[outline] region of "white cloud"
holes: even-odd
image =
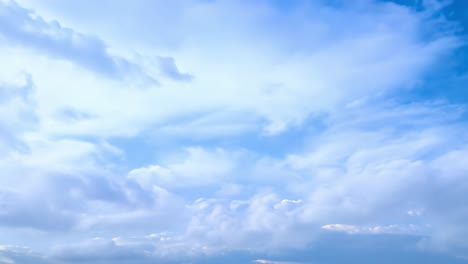
[[[1,2],[1,48],[0,80],[0,226],[13,230],[33,230],[57,235],[53,240],[59,244],[55,257],[67,261],[113,261],[119,259],[147,261],[183,253],[197,255],[236,249],[264,250],[305,246],[319,236],[323,229],[362,234],[421,234],[433,238],[432,244],[465,248],[468,231],[464,201],[468,187],[465,179],[468,154],[464,106],[438,102],[399,104],[386,96],[411,88],[421,80],[423,73],[460,44],[451,33],[422,35],[440,26],[451,26],[431,17],[432,11],[417,12],[394,4],[363,1],[357,6],[346,5],[335,7],[312,2],[284,14],[265,2],[242,5],[235,1],[155,2],[144,12],[145,1],[133,3],[142,14],[134,23],[127,19],[135,14],[122,3],[99,2],[92,5],[110,16],[99,16],[80,23],[71,17],[62,25],[61,20],[76,4],[55,3],[51,8],[37,2],[22,1],[26,6],[37,7],[37,13],[10,2]],[[160,151],[158,158],[150,155],[137,164],[123,164],[133,146],[117,147],[109,143],[123,138],[132,144],[141,139],[149,144],[138,150],[136,156],[146,156],[141,150]],[[68,247],[62,244],[93,236],[112,237],[97,239]],[[169,35],[170,44],[155,44],[155,39]],[[144,81],[145,77],[157,76],[161,86]],[[286,146],[284,152],[273,150],[278,140]],[[170,235],[146,235],[170,230]],[[122,79],[108,77],[123,74],[131,72]],[[116,10],[122,11],[121,21],[116,19]],[[280,133],[300,130],[282,138]],[[167,148],[184,150],[168,153]],[[117,26],[109,21],[123,22]]]
[[[17,263],[15,261],[11,259],[6,257],[0,256],[0,263],[9,264],[13,264]]]
[[[349,234],[419,234],[425,228],[412,225],[406,226],[393,225],[385,226],[361,226],[342,224],[329,224],[322,226],[322,228],[330,231],[345,232]]]
[[[310,232],[305,235],[305,230],[312,231],[314,226],[306,223],[301,223],[299,218],[301,210],[301,205],[299,201],[292,202],[292,204],[285,206],[287,199],[280,199],[277,194],[269,192],[264,192],[256,195],[247,200],[205,199],[200,199],[196,201],[191,205],[192,215],[191,221],[187,228],[186,239],[189,241],[200,241],[213,250],[250,248],[252,250],[264,250],[274,248],[293,247],[302,246],[313,239],[317,234]]]
[[[53,58],[64,59],[107,76],[115,78],[120,78],[130,74],[136,74],[147,79],[149,83],[154,82],[151,76],[146,75],[139,66],[123,58],[113,56],[108,53],[108,49],[102,40],[94,36],[79,33],[70,28],[65,28],[57,21],[45,21],[42,17],[31,10],[22,7],[14,1],[0,1],[0,7],[2,10],[0,27],[2,38],[11,45],[18,45],[33,49],[35,51],[49,55]]]
[[[179,29],[185,34],[171,52],[178,65],[195,76],[191,83],[182,83],[161,79],[161,87],[146,86],[144,90],[135,90],[142,86],[137,77],[124,82],[108,80],[47,57],[41,56],[19,47],[0,53],[3,59],[13,61],[8,71],[23,70],[31,73],[42,95],[38,98],[43,131],[56,135],[98,135],[102,137],[135,135],[142,131],[151,130],[158,134],[204,134],[221,135],[251,131],[263,131],[267,134],[277,134],[303,122],[311,114],[327,112],[364,97],[372,97],[403,88],[419,81],[419,76],[445,53],[457,46],[457,40],[449,35],[423,41],[419,34],[428,23],[423,15],[396,5],[369,3],[363,7],[339,9],[312,4],[303,10],[284,15],[264,4],[252,4],[246,9],[234,1],[189,3],[180,12]],[[85,113],[93,118],[71,123],[56,118],[56,112],[66,107]],[[161,51],[157,48],[146,47],[138,51],[142,57],[153,57]],[[144,32],[154,34],[154,26],[139,25]],[[104,3],[97,8],[106,7],[106,13],[122,6],[111,7]],[[232,13],[241,12],[244,18],[242,24]],[[146,67],[151,72],[160,66],[149,63]],[[108,57],[106,49],[100,48],[98,54]],[[150,5],[163,5],[157,11],[171,5],[158,2]],[[188,117],[184,122],[173,122],[179,117]],[[217,112],[221,116],[211,119],[212,112]],[[43,24],[50,26],[43,18],[36,18]],[[220,21],[212,22],[210,17],[219,17]],[[291,32],[285,32],[285,28],[296,28]],[[201,114],[193,119],[193,112]],[[30,6],[43,5],[29,2]],[[275,22],[270,26],[264,26],[268,22]],[[85,31],[93,31],[93,25]],[[170,29],[157,28],[163,32]],[[139,7],[145,2],[135,3]],[[59,26],[59,32],[66,30]],[[351,25],[345,21],[354,21]]]
[[[299,264],[302,262],[298,262],[282,261],[276,261],[263,259],[259,259],[254,261],[255,263],[268,264]]]
[[[46,258],[40,254],[37,253],[26,247],[21,247],[9,245],[0,245],[0,263],[5,264],[28,263],[36,263],[40,264],[44,263],[48,263]]]
[[[185,153],[181,158],[175,158],[174,162],[169,161],[167,165],[151,165],[144,167],[131,170],[128,174],[128,178],[135,180],[143,187],[150,188],[155,185],[158,186],[176,188],[183,188],[210,185],[223,182],[233,176],[239,154],[227,152],[222,149],[207,150],[199,147],[185,149]]]

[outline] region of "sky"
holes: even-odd
[[[212,263],[315,264],[351,263],[395,263],[468,264],[468,47],[468,2],[461,0],[255,0],[146,0],[124,1],[0,0],[0,264]]]

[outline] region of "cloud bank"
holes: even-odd
[[[456,57],[465,50],[463,21],[450,15],[451,2],[426,0],[416,6],[402,1],[308,2],[280,3],[276,1],[138,1],[66,2],[0,1],[0,138],[0,233],[0,263],[328,263],[339,260],[334,255],[316,255],[294,259],[294,252],[319,250],[325,244],[328,251],[339,250],[352,239],[369,259],[383,263],[385,253],[398,252],[400,260],[432,258],[439,263],[465,263],[468,231],[466,206],[468,146],[466,101],[451,101],[430,92],[433,79],[444,80],[446,72],[437,70],[443,65],[454,74],[465,75],[446,65],[460,63]],[[368,241],[382,241],[390,243],[381,258],[372,258]],[[461,90],[448,82],[440,91]],[[352,253],[355,262],[366,263]]]

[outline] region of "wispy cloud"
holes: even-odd
[[[110,54],[106,45],[102,40],[95,36],[80,33],[70,28],[63,27],[58,21],[46,21],[39,15],[33,11],[20,6],[14,1],[2,1],[0,4],[2,11],[0,18],[0,32],[3,40],[12,45],[20,45],[29,48],[44,55],[55,58],[67,60],[78,65],[104,75],[114,78],[121,78],[133,74],[139,75],[151,82],[157,83],[152,77],[146,74],[140,66],[124,58]]]

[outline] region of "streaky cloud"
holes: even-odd
[[[63,27],[58,21],[54,21],[48,22],[32,10],[22,7],[14,1],[1,1],[0,4],[0,35],[4,41],[8,42],[14,45],[19,45],[30,48],[41,53],[55,58],[67,60],[97,73],[110,77],[119,79],[124,78],[129,75],[136,75],[140,78],[144,79],[149,83],[157,84],[157,82],[153,77],[148,75],[142,67],[124,58],[112,55],[108,52],[108,48],[102,40],[95,36],[80,33],[70,28]]]

